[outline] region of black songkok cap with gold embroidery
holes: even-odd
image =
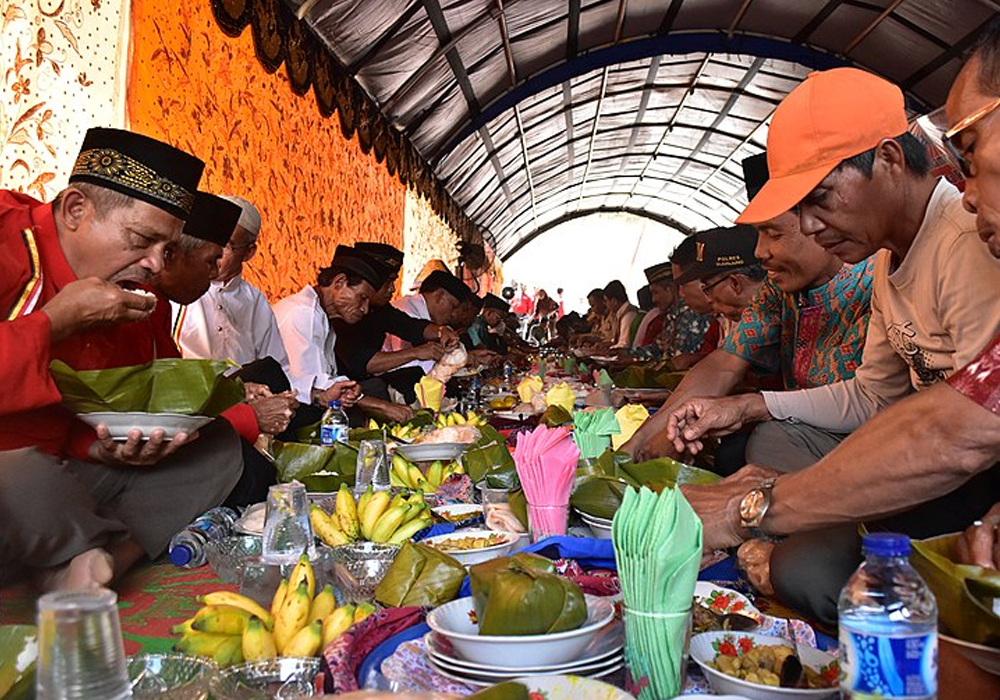
[[[354,249],[359,252],[368,255],[377,259],[397,275],[402,268],[404,255],[402,251],[388,244],[377,242],[369,242],[363,241],[354,243]]]
[[[483,298],[483,309],[493,309],[505,314],[510,311],[510,305],[503,299],[491,293],[487,293]]]
[[[352,272],[368,282],[376,289],[384,285],[391,275],[390,269],[383,263],[372,256],[361,253],[350,246],[338,245],[330,266],[322,269],[331,269],[337,273],[344,272]]]
[[[160,141],[129,131],[107,128],[93,128],[88,130],[68,182],[85,182],[111,189],[154,205],[183,220],[188,218],[194,205],[195,195],[205,164],[200,159]]]
[[[223,247],[227,244],[242,214],[242,208],[236,204],[221,197],[201,191],[195,193],[195,198],[191,213],[184,226],[183,233],[192,237],[218,244]]]

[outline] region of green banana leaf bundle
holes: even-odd
[[[573,423],[573,417],[566,409],[558,405],[549,405],[539,419],[539,422],[549,427],[557,427]]]
[[[493,559],[470,567],[469,572],[470,583],[473,597],[474,608],[478,617],[482,615],[496,576],[502,570],[506,570],[513,562],[522,567],[555,574],[556,570],[553,562],[549,559],[540,555],[526,552],[520,552],[510,556]]]
[[[489,580],[488,591],[477,590],[476,579],[472,579],[474,603],[479,624],[479,634],[489,636],[518,636],[548,634],[577,629],[587,620],[586,601],[583,592],[575,582],[539,567],[536,562],[528,562],[511,557],[500,561],[505,563],[492,572],[492,576],[483,577]],[[486,600],[482,607],[475,605],[477,598]]]
[[[436,549],[423,544],[407,542],[402,547],[396,558],[375,591],[375,600],[389,607],[420,606],[436,607],[455,599],[466,576],[466,568],[452,557]]]
[[[530,700],[529,690],[524,684],[513,681],[507,681],[489,687],[474,694],[467,699],[469,700]]]
[[[577,470],[576,483],[569,503],[578,510],[597,517],[611,519],[620,505],[625,490],[629,487],[639,488],[644,485],[658,492],[678,485],[693,484],[703,485],[715,483],[720,480],[719,475],[687,465],[670,458],[660,458],[640,463],[633,463],[622,453],[613,453],[609,450],[595,460],[585,463]]]
[[[506,446],[506,440],[491,425],[479,426],[481,438],[469,448],[462,457],[462,465],[474,484],[486,479],[490,486],[498,488],[512,488],[518,485],[515,463]]]
[[[96,370],[75,370],[57,359],[50,364],[50,371],[68,409],[77,413],[108,412],[140,412],[216,416],[232,406],[244,400],[244,389],[240,380],[224,376],[223,372],[232,367],[229,363],[213,360],[169,358],[156,360],[142,365]]]
[[[302,482],[308,491],[323,492],[336,492],[342,482],[352,487],[355,481],[357,457],[357,449],[347,444],[338,444],[333,448],[301,443],[285,443],[276,440],[272,445],[272,452],[279,481],[286,482],[294,480]]]
[[[529,525],[527,513],[527,502],[526,497],[522,488],[519,487],[509,492],[508,497],[508,503],[513,514],[515,515],[525,531],[529,531]]]
[[[996,647],[1000,647],[1000,617],[994,611],[993,600],[1000,597],[1000,573],[976,566],[955,563],[955,548],[959,535],[954,534],[913,541],[910,560],[934,593],[939,609],[939,619],[943,631],[964,641]]]
[[[616,373],[613,377],[615,385],[621,388],[662,388],[673,390],[684,377],[685,372],[675,370],[670,363],[661,362],[651,365],[632,365]]]
[[[38,652],[37,647],[37,630],[36,626],[18,625],[2,625],[0,629],[0,697],[4,700],[25,700],[35,697],[35,669]]]

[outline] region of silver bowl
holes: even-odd
[[[316,691],[316,678],[320,672],[322,661],[318,658],[279,658],[271,660],[247,663],[226,669],[219,673],[212,685],[212,695],[217,700],[290,700],[294,698],[311,697],[323,694]]]
[[[207,698],[211,683],[215,679],[218,669],[215,663],[207,659],[180,654],[137,654],[127,658],[127,671],[131,685],[132,699],[137,700],[203,700]]]
[[[391,566],[400,549],[398,545],[383,544],[371,542],[359,542],[331,548],[333,584],[337,599],[341,604],[365,602],[373,600],[375,590]]]

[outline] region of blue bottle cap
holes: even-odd
[[[330,401],[327,405],[331,408],[340,409],[342,405],[340,401]]]
[[[182,544],[170,549],[168,556],[170,560],[175,566],[182,567],[189,563],[193,557],[193,553],[190,547],[184,544]]]
[[[865,555],[872,554],[877,556],[904,557],[909,555],[911,550],[910,539],[907,535],[896,533],[880,532],[863,535],[862,548]]]

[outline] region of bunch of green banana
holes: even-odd
[[[487,419],[470,410],[465,414],[458,412],[445,414],[439,413],[435,420],[436,427],[443,427],[459,425],[470,425],[478,427],[487,424]]]
[[[392,461],[392,468],[390,472],[390,483],[394,486],[411,489],[424,493],[435,493],[442,483],[453,474],[464,474],[464,468],[457,462],[451,462],[446,465],[439,461],[434,461],[425,474],[415,465],[406,460],[402,455],[394,454]]]
[[[336,546],[360,540],[382,543],[401,544],[432,522],[431,512],[420,492],[407,497],[401,494],[391,497],[388,491],[374,491],[370,486],[356,503],[350,489],[343,484],[337,494],[334,514],[328,515],[320,507],[313,505],[310,509],[310,520],[315,534],[326,544]]]
[[[173,628],[174,633],[182,635],[176,646],[177,651],[193,655],[210,657],[221,666],[278,657],[308,657],[318,655],[325,646],[353,624],[359,622],[375,611],[374,605],[367,603],[337,607],[331,583],[316,594],[314,573],[307,556],[303,555],[286,580],[281,582],[268,611],[250,598],[228,591],[218,591],[207,594],[199,600],[205,605],[191,618]]]

